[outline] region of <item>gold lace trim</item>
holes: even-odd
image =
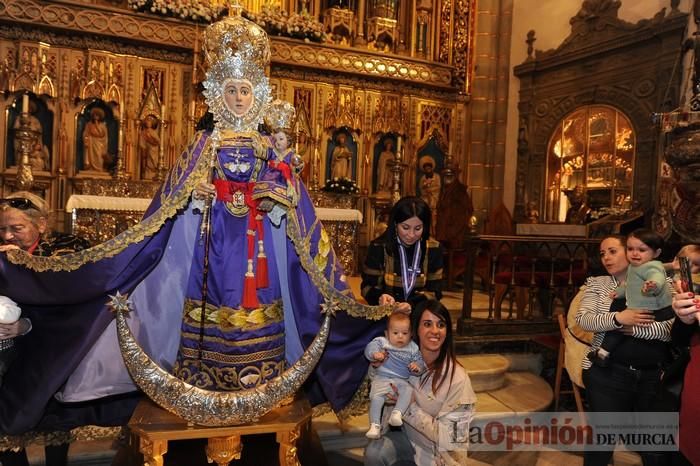
[[[299,225],[299,221],[295,211],[291,209],[288,211],[287,234],[294,246],[302,266],[309,276],[312,282],[324,298],[326,305],[336,307],[345,311],[353,317],[364,318],[372,320],[378,320],[392,313],[392,306],[388,305],[382,306],[370,306],[359,304],[350,293],[338,291],[327,278],[311,256],[310,249],[310,232],[307,237],[303,238]],[[314,222],[314,227],[318,224]]]
[[[366,376],[353,397],[345,408],[338,412],[334,412],[341,425],[341,430],[345,430],[345,424],[353,417],[366,414],[368,412],[369,404],[370,378]],[[326,402],[312,408],[312,416],[316,418],[332,411],[330,404]]]
[[[274,349],[241,355],[228,355],[217,352],[209,351],[201,351],[202,360],[214,361],[227,364],[248,364],[265,361],[284,356],[285,352],[284,341],[282,345]],[[180,348],[180,352],[184,357],[195,360],[199,360],[199,350],[188,348]]]

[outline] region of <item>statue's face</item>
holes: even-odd
[[[246,114],[253,104],[254,100],[253,87],[250,81],[241,79],[230,79],[232,80],[227,80],[224,86],[224,99],[226,107],[237,116],[242,116]]]
[[[285,132],[280,131],[273,134],[274,147],[279,151],[286,150],[289,146],[289,141],[287,136]]]

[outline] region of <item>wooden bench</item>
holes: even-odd
[[[279,453],[279,462],[281,466],[299,466],[296,444],[302,426],[310,421],[312,410],[307,400],[303,399],[296,400],[290,404],[271,411],[254,424],[223,427],[210,427],[194,425],[160,407],[148,399],[140,402],[130,420],[128,425],[132,432],[139,440],[139,451],[144,455],[144,466],[163,466],[163,457],[168,449],[168,442],[172,440],[208,439],[206,454],[209,461],[221,466],[227,466],[232,460],[241,458],[242,444],[241,437],[246,435],[272,433],[276,433],[276,439],[280,446]]]

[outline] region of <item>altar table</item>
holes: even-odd
[[[151,202],[151,198],[133,198],[110,196],[82,195],[72,195],[67,202],[65,210],[71,215],[71,232],[88,240],[93,245],[101,243],[112,238],[140,221],[145,211]]]

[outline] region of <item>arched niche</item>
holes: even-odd
[[[326,142],[327,149],[326,158],[326,181],[335,178],[333,168],[335,159],[338,158],[345,160],[347,155],[347,162],[340,163],[347,163],[347,168],[343,171],[345,174],[344,178],[348,178],[357,181],[357,168],[358,148],[359,138],[358,134],[346,127],[341,127],[333,131],[330,138]]]
[[[600,213],[630,210],[632,206],[633,184],[635,168],[634,164],[636,151],[636,133],[630,119],[619,109],[604,105],[584,105],[569,113],[556,124],[547,145],[545,168],[545,180],[546,192],[542,220],[549,222],[562,222],[567,220],[567,213],[571,207],[570,199],[578,189],[585,197],[585,204],[595,212]]]
[[[99,99],[88,99],[77,117],[76,132],[75,140],[76,142],[75,169],[77,171],[106,176],[110,174],[115,168],[118,149],[119,121],[115,107]],[[101,162],[98,167],[93,167],[89,159],[91,151],[96,151],[99,145],[100,162],[92,161],[96,164]],[[86,144],[92,146],[87,148]]]
[[[30,129],[36,132],[37,138],[30,153],[30,162],[34,171],[51,171],[54,149],[53,144],[54,112],[53,108],[49,103],[50,96],[38,96],[31,92],[25,92],[28,96],[28,120]],[[15,133],[19,125],[19,117],[22,110],[22,104],[24,92],[17,92],[10,99],[11,103],[6,109],[7,127],[5,132],[7,136],[4,143],[5,149],[5,159],[4,164],[5,168],[18,165],[20,158]]]
[[[634,188],[631,201],[646,211],[653,206],[661,156],[657,150],[659,131],[652,122],[651,113],[671,110],[677,107],[681,76],[677,63],[688,17],[677,10],[662,10],[652,18],[632,24],[618,18],[619,3],[600,0],[586,0],[577,14],[570,20],[571,33],[558,48],[547,51],[533,50],[535,34],[532,30],[528,37],[529,54],[525,62],[515,67],[514,73],[520,81],[519,122],[514,219],[524,221],[526,204],[533,201],[543,213],[547,199],[547,153],[550,141],[557,127],[568,114],[586,106],[606,106],[619,110],[627,117],[636,135],[636,149],[632,164],[645,170],[635,170],[633,180]]]

